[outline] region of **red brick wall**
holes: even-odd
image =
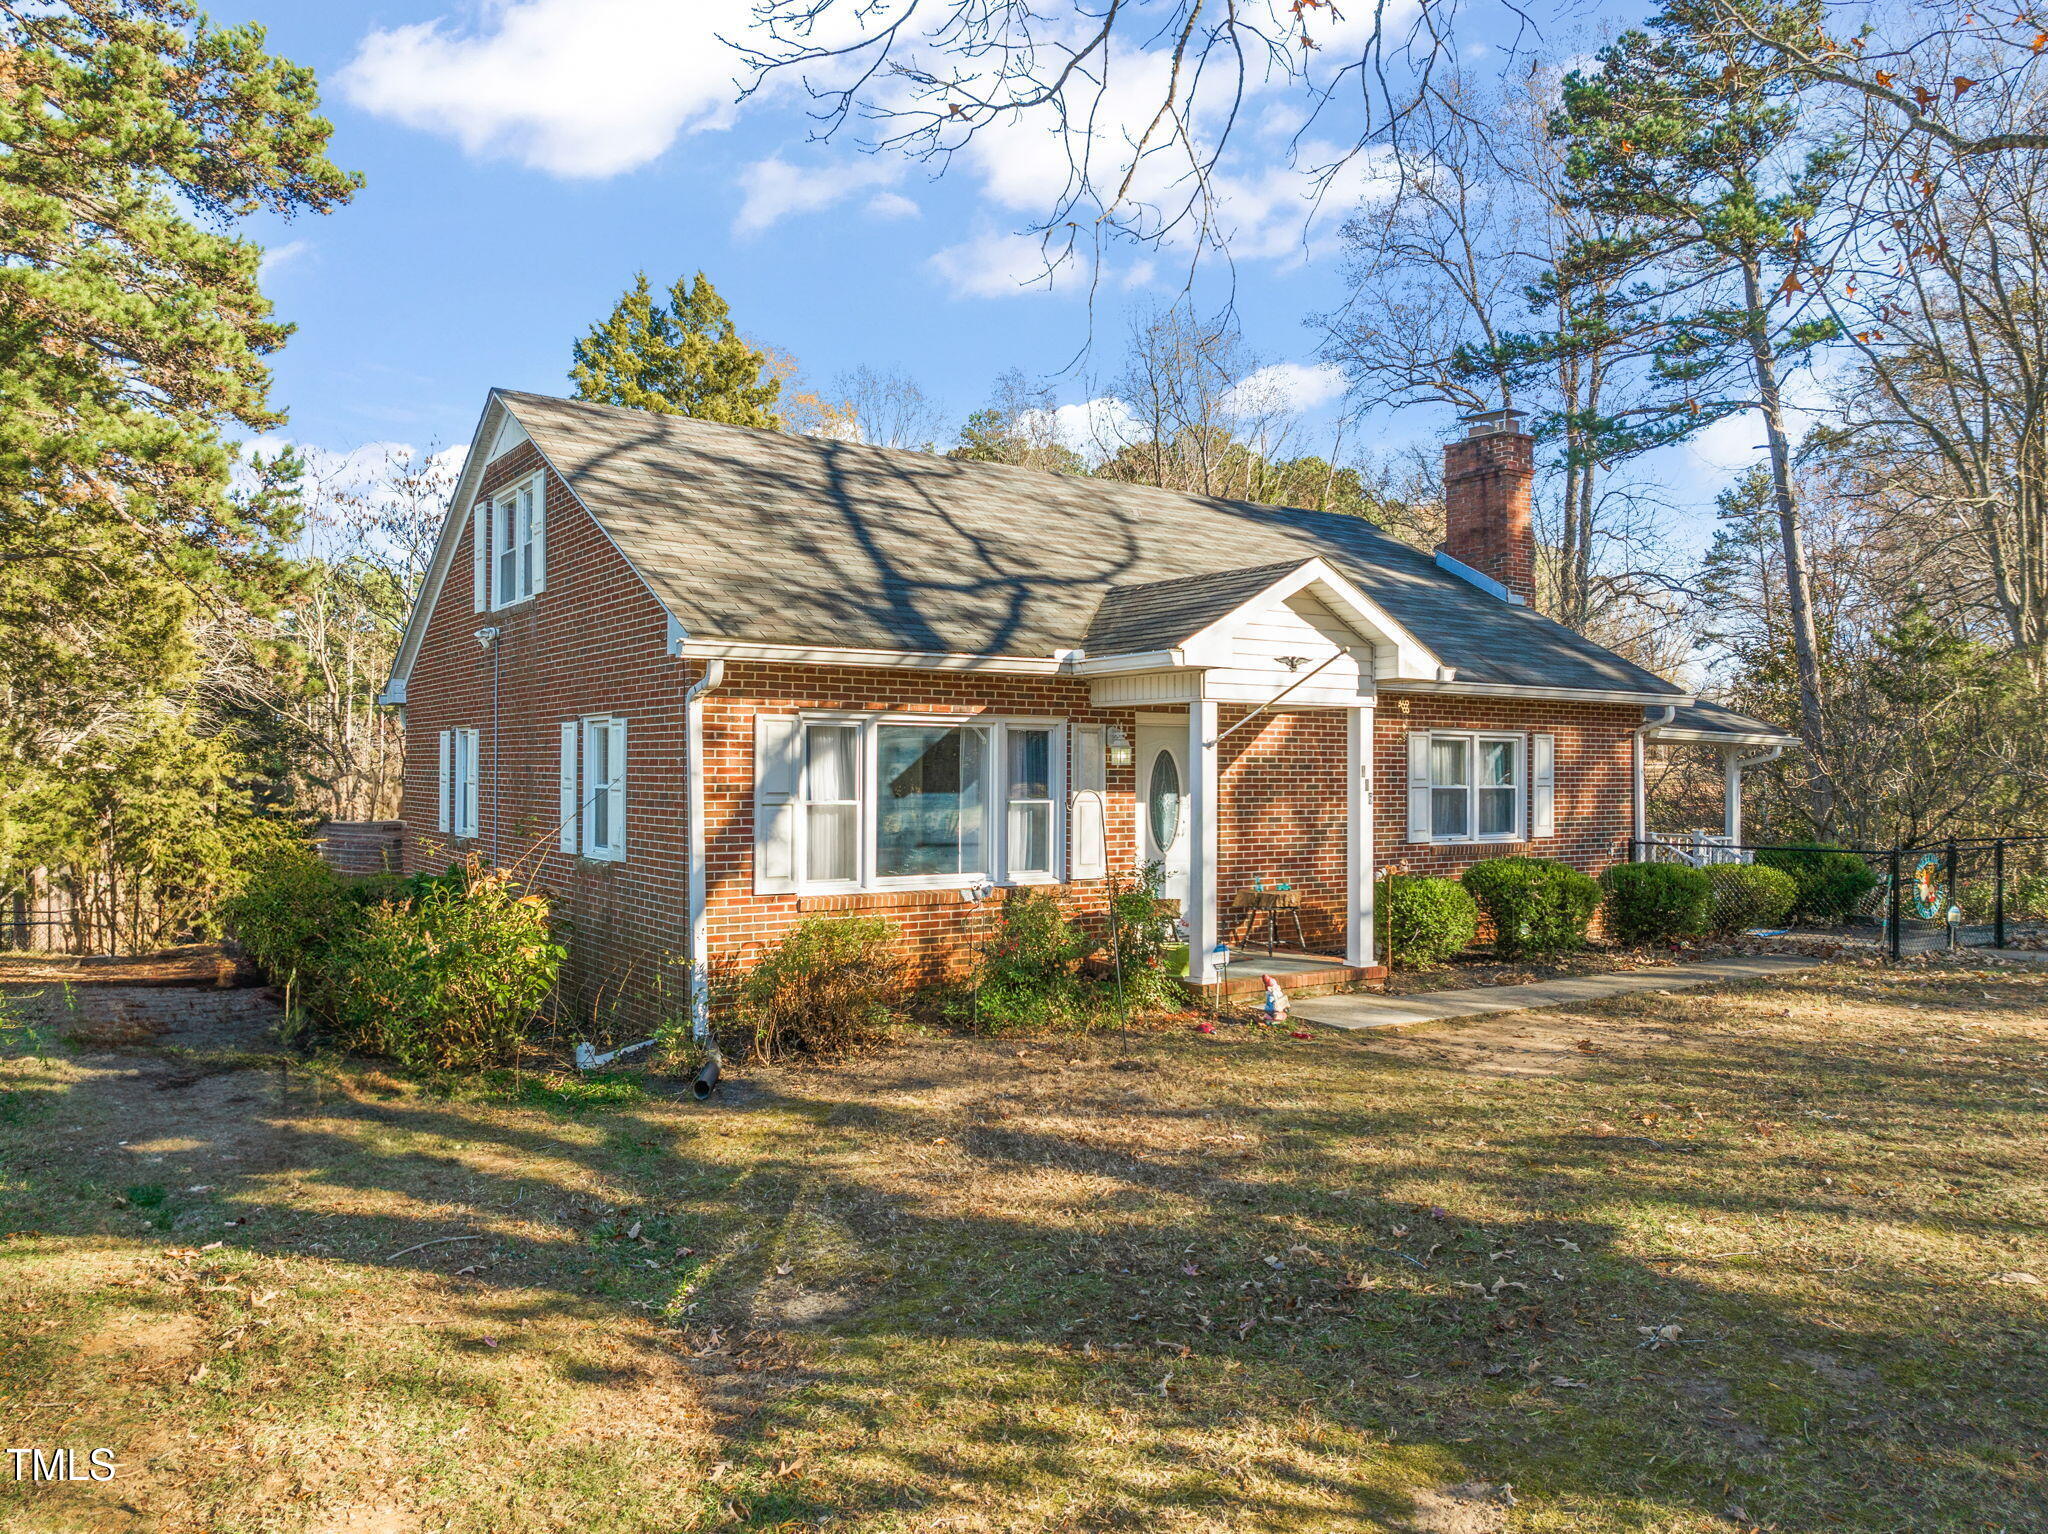
[[[729,662],[721,687],[705,699],[705,750],[711,773],[706,786],[711,954],[751,964],[803,916],[819,911],[860,911],[883,915],[900,929],[914,973],[926,980],[961,971],[971,955],[971,940],[990,925],[991,911],[963,901],[958,891],[899,891],[837,896],[756,895],[753,888],[753,765],[755,714],[812,710],[994,715],[1121,725],[1128,734],[1135,729],[1132,713],[1091,709],[1086,685],[1066,679],[979,675],[903,669],[863,669]],[[1135,865],[1134,768],[1110,768],[1106,782],[1109,867],[1127,874]],[[1077,917],[1100,917],[1106,881],[1095,880],[1060,886],[1066,905]]]
[[[1332,711],[1265,713],[1224,738],[1219,748],[1218,901],[1225,935],[1263,942],[1265,919],[1247,925],[1232,905],[1237,894],[1261,880],[1269,890],[1284,881],[1300,893],[1302,931],[1310,950],[1342,955],[1345,944],[1348,885],[1345,830],[1347,814],[1345,772],[1348,734],[1345,714]],[[1247,716],[1247,709],[1219,709],[1219,728],[1227,730]],[[1283,945],[1295,946],[1294,919],[1282,912],[1278,931]]]
[[[661,989],[678,985],[687,941],[682,716],[685,663],[666,655],[667,615],[605,536],[550,474],[546,508],[546,589],[527,602],[493,612],[472,610],[471,526],[466,526],[408,683],[405,807],[407,870],[444,867],[451,858],[478,853],[514,869],[552,894],[573,938],[563,997],[578,1032],[598,1040],[652,1025],[667,1007]],[[599,712],[628,720],[626,860],[597,863],[558,851],[560,723]],[[439,730],[474,727],[480,734],[479,837],[462,843],[436,833]],[[521,445],[487,468],[480,489],[487,495],[540,466],[534,449]],[[498,627],[495,725],[493,718],[493,658],[472,636],[486,624]]]
[[[601,1039],[640,1030],[680,1011],[687,926],[683,688],[702,668],[666,655],[667,615],[593,522],[551,477],[547,503],[547,589],[528,602],[493,613],[472,610],[470,528],[463,528],[450,575],[408,682],[405,867],[432,868],[473,852],[512,867],[554,895],[573,939],[565,992],[577,1033]],[[1636,708],[1387,694],[1381,700],[1375,737],[1378,865],[1453,875],[1476,858],[1515,850],[1559,857],[1597,872],[1629,836],[1630,731],[1641,719]],[[1116,724],[1135,735],[1134,713],[1091,709],[1086,685],[1068,679],[733,662],[705,704],[710,945],[713,961],[752,962],[806,913],[848,909],[875,911],[896,923],[922,977],[960,970],[991,915],[946,890],[816,898],[752,893],[753,721],[757,712],[806,710],[982,713]],[[1230,899],[1256,878],[1301,889],[1310,946],[1338,952],[1344,933],[1345,718],[1339,712],[1263,715],[1222,746],[1218,889],[1226,931],[1236,928]],[[1432,728],[1543,730],[1557,735],[1557,836],[1537,843],[1456,848],[1406,844],[1406,730]],[[596,712],[628,719],[627,859],[606,864],[561,855],[557,839],[560,722]],[[468,844],[435,833],[439,730],[474,727],[481,742],[480,836]],[[1108,826],[1111,868],[1128,873],[1137,859],[1133,769],[1110,769]],[[485,472],[485,495],[538,465],[532,448],[520,447]],[[1062,895],[1079,916],[1101,914],[1103,883],[1065,885]],[[502,630],[495,657],[472,637],[488,623]],[[1226,728],[1244,711],[1224,710]]]

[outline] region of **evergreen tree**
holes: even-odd
[[[1616,221],[1617,235],[1575,242],[1558,262],[1561,279],[1587,285],[1615,273],[1648,273],[1609,294],[1588,321],[1587,343],[1622,331],[1653,332],[1652,397],[1625,415],[1590,424],[1605,457],[1686,439],[1719,420],[1748,411],[1760,415],[1767,440],[1771,498],[1783,554],[1784,609],[1796,665],[1797,720],[1808,778],[1808,814],[1824,830],[1834,810],[1827,772],[1820,656],[1783,399],[1783,377],[1837,332],[1809,309],[1815,279],[1805,227],[1819,216],[1844,164],[1838,144],[1805,145],[1799,98],[1812,82],[1790,68],[1779,45],[1819,39],[1822,0],[1674,0],[1642,30],[1627,31],[1598,53],[1598,68],[1568,75],[1552,131],[1568,144],[1570,196],[1575,205]]]
[[[574,346],[571,374],[579,399],[760,429],[781,430],[784,422],[774,409],[782,384],[767,372],[767,354],[750,346],[736,333],[727,304],[700,271],[687,286],[680,277],[669,290],[666,303],[656,303],[644,271],[606,319]]]
[[[272,579],[289,509],[231,497],[225,430],[275,427],[263,358],[289,335],[257,288],[258,248],[227,229],[245,214],[325,211],[347,200],[359,181],[330,164],[311,71],[265,54],[261,27],[210,28],[183,0],[73,0],[0,12],[0,541],[0,774],[72,749],[123,700],[180,685],[195,664],[186,621],[199,604],[237,596]]]

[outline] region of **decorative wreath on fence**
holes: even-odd
[[[1940,854],[1930,853],[1923,855],[1914,866],[1911,884],[1913,907],[1916,915],[1924,919],[1936,919],[1945,915],[1947,904],[1944,880],[1945,860]]]

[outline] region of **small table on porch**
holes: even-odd
[[[1300,914],[1300,892],[1296,890],[1270,890],[1246,889],[1238,892],[1233,902],[1233,910],[1241,914],[1238,936],[1241,942],[1251,937],[1261,914],[1265,917],[1267,929],[1267,946],[1269,957],[1276,951],[1278,915],[1284,911],[1291,914],[1296,931],[1298,946],[1305,950],[1306,944]]]

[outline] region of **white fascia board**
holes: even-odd
[[[1442,668],[1442,662],[1391,615],[1321,557],[1313,557],[1187,641],[1183,648],[1193,664],[1225,664],[1232,634],[1241,623],[1314,585],[1342,617],[1347,617],[1374,655],[1374,670],[1381,680],[1409,677],[1435,677]]]
[[[1646,738],[1654,742],[1672,742],[1692,744],[1780,746],[1796,748],[1800,743],[1796,737],[1770,732],[1746,732],[1668,728],[1653,728],[1646,732]]]
[[[1072,662],[1051,658],[815,646],[811,647],[721,639],[709,636],[689,636],[680,649],[686,657],[720,658],[796,664],[876,668],[972,671],[1028,675],[1057,675],[1073,670]]]
[[[1084,677],[1097,677],[1127,673],[1186,669],[1190,663],[1185,649],[1173,649],[1079,658],[1070,665],[1073,674]]]
[[[1620,690],[1560,688],[1452,681],[1431,681],[1403,679],[1381,683],[1382,691],[1482,697],[1521,698],[1552,701],[1627,704],[1647,707],[1686,706],[1697,701],[1697,695],[1686,693],[1654,693]]]

